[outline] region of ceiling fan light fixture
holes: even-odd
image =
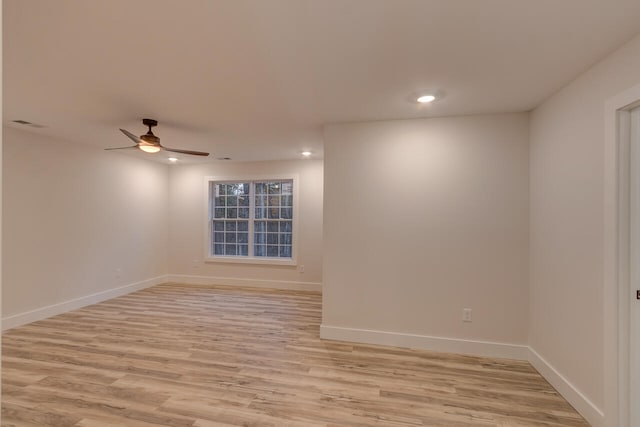
[[[156,153],[160,151],[160,147],[153,145],[147,145],[139,144],[138,147],[141,150],[147,153]]]

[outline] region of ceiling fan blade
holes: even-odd
[[[205,152],[196,151],[188,150],[177,149],[162,147],[166,151],[179,153],[192,155],[203,156],[209,156],[209,153]]]
[[[109,148],[104,149],[106,150],[119,150],[124,149],[137,148],[137,146],[129,146],[127,147],[121,147]]]
[[[139,138],[139,137],[124,129],[120,129],[120,131],[128,137],[137,144],[138,144],[145,142]]]
[[[155,152],[161,149],[166,151],[199,156],[209,156],[210,153],[191,150],[187,150],[167,148],[160,145],[160,139],[151,133],[151,128],[157,125],[157,121],[149,119],[144,119],[142,123],[146,126],[149,126],[149,132],[141,138],[124,129],[120,128],[121,132],[134,142],[137,145],[133,147],[123,147],[121,148],[140,148],[148,152]],[[113,148],[116,149],[122,149],[120,148]],[[149,149],[153,148],[153,150]]]

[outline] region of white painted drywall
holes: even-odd
[[[303,287],[308,284],[317,287],[322,281],[322,248],[323,164],[322,160],[298,160],[292,161],[249,162],[218,162],[211,164],[185,165],[171,165],[170,170],[169,189],[170,205],[169,228],[170,233],[169,268],[171,274],[179,276],[179,280],[189,282],[196,278],[202,278],[203,282],[257,285],[264,283],[276,286],[281,282],[298,283]],[[270,176],[284,174],[297,174],[299,178],[298,266],[305,265],[305,272],[300,272],[296,266],[281,266],[210,262],[203,262],[204,255],[205,222],[204,213],[205,191],[204,180],[206,176],[229,177],[247,176],[251,177]]]
[[[3,315],[7,317],[80,298],[151,278],[167,274],[168,171],[167,166],[79,144],[69,143],[6,127],[4,131],[3,187],[2,288]],[[117,268],[122,270],[117,278]]]
[[[330,125],[325,127],[325,161],[323,327],[359,329],[514,344],[527,344],[528,278],[528,115],[524,113]],[[462,308],[473,309],[473,323],[462,323]]]
[[[530,324],[530,346],[601,411],[604,403],[604,366],[603,259],[604,151],[605,101],[625,89],[640,83],[640,35],[636,37],[587,71],[542,104],[532,112],[530,126]],[[594,425],[602,421],[591,419]]]

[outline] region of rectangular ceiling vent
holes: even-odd
[[[11,122],[18,124],[35,128],[44,128],[45,126],[33,123],[28,121],[22,120],[14,120]]]

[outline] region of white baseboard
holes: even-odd
[[[2,329],[3,331],[26,324],[94,304],[159,284],[164,283],[168,281],[168,276],[164,275],[108,290],[62,302],[25,312],[9,316],[2,319]]]
[[[313,291],[320,292],[322,288],[321,283],[315,282],[278,281],[274,280],[234,278],[222,277],[206,276],[171,274],[167,277],[170,282],[197,285],[220,285],[239,286],[265,288],[289,290],[294,290]]]
[[[442,352],[465,354],[487,357],[504,358],[522,360],[527,360],[528,352],[528,347],[521,345],[449,338],[436,337],[421,335],[349,328],[321,325],[320,330],[320,337],[325,339],[401,347]]]
[[[411,334],[320,325],[320,337],[324,339],[371,344],[392,346],[451,353],[466,354],[478,356],[526,360],[574,407],[593,427],[601,427],[605,425],[603,412],[570,382],[532,348],[524,345],[520,345],[439,337]]]
[[[590,424],[594,427],[599,427],[604,426],[604,413],[566,378],[532,348],[528,347],[529,354],[528,361]]]

